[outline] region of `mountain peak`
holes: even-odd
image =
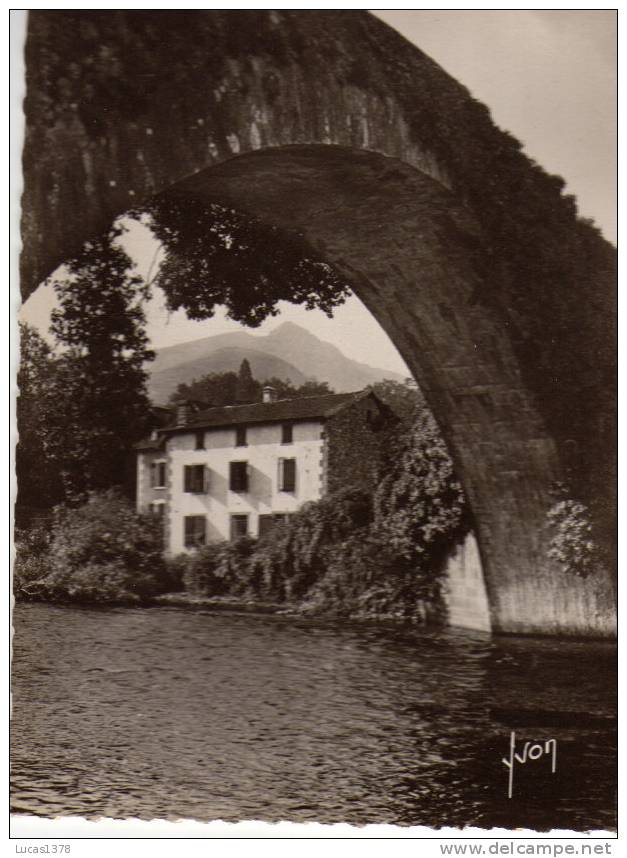
[[[306,337],[314,339],[318,339],[316,336],[306,329],[291,321],[285,321],[271,331],[267,336],[271,338],[296,335],[300,337]]]
[[[385,378],[400,380],[404,377],[397,373],[380,369],[349,359],[333,344],[323,341],[305,328],[291,321],[284,321],[267,335],[255,336],[243,331],[221,334],[158,350],[156,359],[149,368],[150,378],[149,388],[153,401],[165,401],[180,382],[188,383],[210,372],[237,371],[242,360],[245,356],[251,364],[254,377],[262,381],[273,376],[299,384],[308,378],[327,383],[336,393],[359,390]]]

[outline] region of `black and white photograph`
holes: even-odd
[[[10,784],[12,837],[53,822],[61,841],[71,819],[96,838],[104,822],[175,825],[158,836],[184,837],[189,824],[267,825],[318,823],[328,837],[339,824],[359,838],[373,826],[414,837],[453,838],[499,836],[598,838],[573,854],[609,854],[617,832],[617,243],[617,9],[454,10],[44,9],[11,11],[11,119],[14,270],[14,404]]]

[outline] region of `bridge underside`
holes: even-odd
[[[302,232],[315,251],[341,272],[396,345],[427,398],[451,450],[475,517],[494,629],[507,632],[608,633],[613,599],[607,582],[568,578],[548,560],[546,514],[553,501],[549,490],[561,472],[556,448],[526,386],[510,343],[507,320],[477,299],[485,285],[478,272],[483,251],[481,232],[471,216],[441,184],[401,162],[380,155],[330,146],[295,146],[247,154],[201,172],[167,190],[168,195],[238,207],[280,228]]]
[[[566,480],[566,440],[575,435],[587,497],[602,508],[611,462],[590,430],[612,414],[595,392],[607,372],[601,350],[592,347],[602,336],[605,309],[593,332],[578,332],[575,319],[559,319],[560,337],[570,324],[581,345],[581,368],[566,378],[559,364],[568,337],[553,343],[560,408],[556,411],[532,347],[556,340],[555,319],[548,317],[538,331],[534,321],[543,313],[532,290],[504,301],[506,275],[494,262],[494,237],[451,177],[446,165],[411,134],[403,105],[379,83],[403,65],[420,98],[433,98],[434,76],[440,75],[448,111],[461,111],[468,94],[426,58],[368,17],[343,13],[240,13],[291,46],[280,62],[259,50],[257,40],[232,46],[225,13],[187,13],[190,44],[196,35],[194,56],[178,58],[176,81],[149,55],[152,91],[139,116],[128,117],[110,89],[122,81],[127,89],[141,86],[130,74],[123,46],[146,46],[151,22],[143,13],[70,13],[77,34],[60,33],[66,13],[31,13],[24,211],[24,284],[27,289],[116,216],[157,192],[239,208],[283,229],[297,229],[322,258],[339,270],[392,339],[425,393],[450,448],[473,511],[495,631],[603,636],[614,633],[614,590],[606,570],[584,580],[565,573],[549,560],[546,518],[554,482]],[[369,46],[370,72],[361,84],[338,70],[356,37]],[[98,89],[101,114],[92,125],[93,111],[82,109],[86,82]],[[62,87],[51,72],[50,55],[70,61]],[[347,39],[332,60],[322,54],[319,40]],[[96,47],[108,47],[106,71],[94,75]],[[533,335],[522,350],[520,342],[525,319],[534,319]],[[210,67],[199,61],[200,51],[213,49]],[[580,414],[584,394],[594,415]],[[344,32],[348,20],[359,23],[356,32]],[[36,110],[47,105],[49,122]],[[571,290],[572,283],[556,284],[556,289]]]

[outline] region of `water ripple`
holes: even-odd
[[[16,607],[13,680],[12,787],[13,811],[46,816],[67,814],[139,818],[251,819],[419,825],[585,829],[614,827],[615,751],[614,648],[608,645],[516,639],[313,622],[280,617],[185,611],[172,608],[89,610],[32,604]],[[500,761],[507,752],[510,728],[523,740],[559,739],[558,772],[553,777],[539,766],[517,773],[517,798],[507,801],[505,770]]]

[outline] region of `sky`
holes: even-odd
[[[577,196],[580,214],[594,220],[608,240],[616,242],[616,16],[613,11],[573,10],[466,11],[462,10],[375,10],[375,14],[419,47],[470,90],[471,94],[488,106],[497,125],[510,132],[524,144],[525,152],[547,170],[562,176],[567,182],[566,191]],[[280,316],[272,318],[250,333],[266,334],[287,319],[308,328],[313,334],[339,347],[349,357],[374,366],[409,374],[400,356],[378,324],[357,298],[353,297],[329,319],[322,312],[282,303]],[[219,311],[213,319],[199,323],[186,319],[182,311],[169,315],[159,294],[148,304],[148,331],[153,347],[157,348],[242,328]],[[142,274],[148,273],[155,254],[155,246],[146,230],[135,226],[126,238],[126,246]],[[23,318],[45,331],[54,299],[50,289],[38,289],[22,309]]]

